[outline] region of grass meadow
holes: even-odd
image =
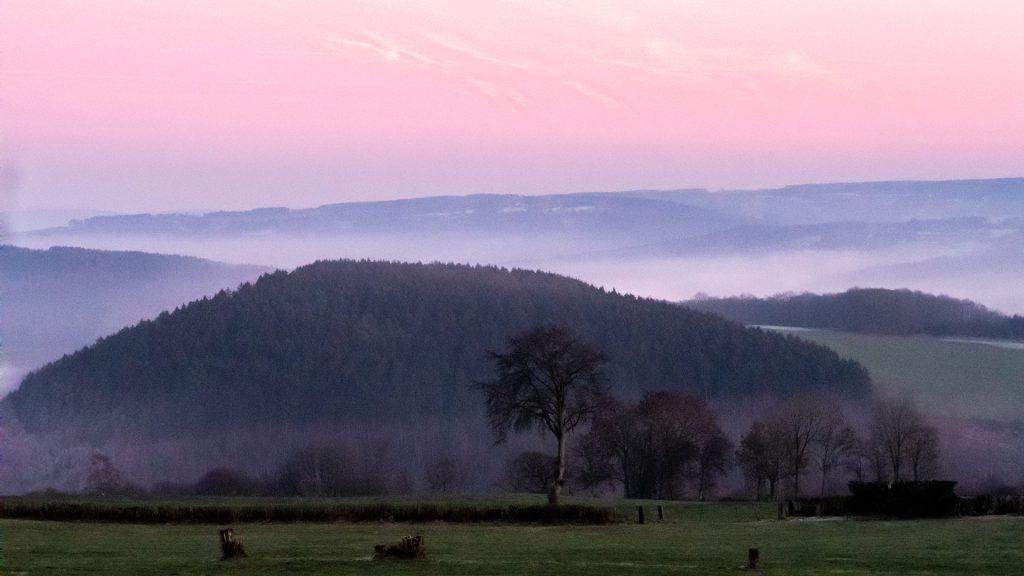
[[[646,501],[648,523],[636,524],[635,502],[618,503],[625,521],[611,525],[590,526],[568,525],[553,526],[474,523],[246,523],[233,526],[248,550],[249,558],[220,561],[216,524],[134,524],[0,520],[5,565],[0,573],[12,575],[59,574],[148,575],[392,574],[499,575],[537,574],[598,575],[725,574],[751,572],[744,568],[748,548],[759,547],[763,564],[756,573],[774,575],[1001,575],[1020,574],[1024,563],[1024,518],[1009,516],[920,521],[825,519],[775,521],[771,504],[735,503],[665,503],[666,521],[657,521],[655,503]],[[429,553],[423,560],[372,560],[373,545],[396,542],[404,535],[423,534]]]
[[[877,390],[897,394],[910,393],[921,408],[929,414],[1014,421],[1024,418],[1024,350],[977,342],[948,340],[924,336],[887,336],[816,330],[780,330],[826,346],[843,356],[859,361],[868,369]]]

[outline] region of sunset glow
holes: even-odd
[[[1020,175],[1024,160],[1024,4],[1016,1],[854,2],[769,1],[589,2],[580,0],[524,2],[305,1],[115,1],[9,0],[0,9],[0,161],[13,173],[1,209],[83,208],[125,211],[307,206],[343,201],[470,193],[542,193],[640,188],[749,188],[818,181],[967,178]]]

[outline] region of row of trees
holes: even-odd
[[[836,403],[815,398],[805,397],[788,402],[773,410],[771,417],[754,422],[741,441],[737,459],[746,476],[754,485],[759,498],[764,497],[766,486],[770,496],[775,496],[780,479],[787,477],[791,479],[793,495],[800,495],[800,478],[812,462],[821,475],[821,494],[823,496],[829,475],[857,442],[855,433],[846,423],[842,410]]]
[[[737,459],[746,476],[755,487],[758,497],[777,496],[780,480],[790,480],[791,496],[800,496],[800,479],[810,467],[820,473],[821,483],[819,494],[824,495],[828,479],[834,471],[844,467],[860,481],[880,481],[925,480],[938,471],[939,449],[937,430],[928,424],[909,399],[879,399],[874,404],[867,436],[859,437],[848,423],[839,405],[833,401],[817,397],[805,397],[787,402],[773,411],[770,417],[754,422],[740,442]]]
[[[611,398],[602,378],[606,356],[562,326],[541,326],[512,339],[504,352],[491,352],[496,378],[480,383],[490,423],[498,442],[504,442],[509,432],[539,427],[554,436],[558,445],[550,494],[551,504],[556,504],[566,480],[568,435],[583,422],[591,423],[577,450],[581,469],[576,480],[586,489],[609,483],[620,484],[628,498],[674,498],[690,487],[701,500],[730,466],[734,448],[707,402],[699,396],[669,392],[650,392],[633,405]],[[937,434],[908,399],[876,401],[867,438],[858,437],[837,400],[805,394],[773,407],[768,416],[754,422],[742,439],[734,457],[759,495],[780,496],[779,481],[789,480],[793,497],[801,496],[801,480],[811,466],[821,474],[819,494],[824,495],[830,476],[843,465],[860,479],[903,481],[909,469],[911,479],[918,482],[936,470],[939,455]],[[528,484],[547,478],[541,471],[546,460],[539,454],[521,455],[514,465]]]

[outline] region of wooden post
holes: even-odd
[[[645,524],[645,512],[643,506],[638,506],[638,524]]]
[[[659,504],[657,508],[658,512],[658,520],[663,522],[664,518],[664,513],[663,506]]]
[[[759,548],[748,548],[748,563],[747,568],[752,569],[757,569],[759,562]]]

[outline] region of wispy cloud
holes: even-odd
[[[789,51],[770,58],[765,64],[772,67],[778,72],[784,75],[812,78],[837,83],[843,83],[837,74],[830,68],[809,58],[803,53],[796,51]]]
[[[533,107],[533,102],[523,94],[515,90],[500,85],[495,83],[477,78],[465,78],[467,83],[489,98],[496,102],[515,105],[519,107],[529,108]]]
[[[653,76],[680,78],[695,80],[702,79],[704,75],[689,69],[684,69],[677,65],[666,65],[644,61],[621,58],[604,58],[597,61],[601,64],[615,67],[626,68],[646,73]]]
[[[440,47],[484,63],[493,64],[526,72],[543,73],[553,73],[552,69],[512,59],[496,57],[458,39],[427,30],[421,30],[422,34]]]
[[[580,94],[597,101],[610,108],[617,109],[622,107],[621,103],[615,99],[603,93],[597,91],[577,82],[570,80],[562,80],[561,84],[574,90]]]
[[[640,50],[630,57],[603,58],[599,60],[601,64],[638,70],[654,76],[676,78],[697,81],[728,80],[734,81],[754,77],[794,77],[818,80],[841,85],[841,79],[832,69],[801,52],[794,50],[771,54],[738,52],[733,50],[700,49],[692,48],[672,40],[661,38],[648,38],[639,42]]]
[[[377,44],[387,50],[397,53],[401,57],[407,57],[425,64],[433,65],[437,63],[434,59],[418,51],[401,46],[399,43],[363,26],[359,24],[351,24],[351,27],[357,30]]]
[[[385,60],[392,62],[410,63],[425,66],[434,66],[439,63],[433,58],[416,50],[408,48],[358,24],[351,24],[350,27],[356,31],[362,38],[325,33],[320,33],[320,38],[324,46],[329,49],[343,52],[353,48],[374,53]]]

